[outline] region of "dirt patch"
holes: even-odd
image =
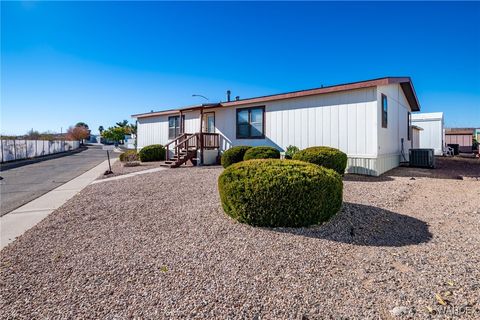
[[[460,179],[463,177],[480,177],[480,159],[478,158],[445,157],[436,157],[436,165],[435,169],[411,168],[401,168],[403,167],[396,168],[387,173],[388,176],[405,177],[411,176],[414,177],[424,177],[446,179]]]

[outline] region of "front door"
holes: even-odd
[[[215,113],[213,112],[203,113],[202,124],[202,131],[205,133],[215,133]]]

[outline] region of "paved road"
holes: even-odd
[[[0,216],[5,214],[65,183],[94,167],[106,159],[106,152],[99,147],[89,147],[84,151],[70,155],[54,159],[46,160],[16,168],[9,169],[0,173],[4,180],[0,180]],[[110,152],[113,157],[119,156],[116,153]]]

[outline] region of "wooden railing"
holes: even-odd
[[[173,144],[173,148],[175,151],[177,146],[179,142],[179,141],[183,140],[190,134],[184,133],[177,137],[173,140],[165,145],[166,151],[166,160],[170,160],[169,151],[171,145]]]
[[[175,154],[179,154],[182,149],[188,150],[192,148],[199,149],[210,149],[219,148],[219,134],[215,133],[196,133],[194,134],[184,133],[165,145],[166,151],[166,160],[170,160],[169,150],[172,148]]]
[[[196,148],[195,149],[199,147],[198,138],[199,140],[199,135],[200,134],[197,133],[193,134],[187,134],[184,138],[184,139],[179,141],[175,146],[175,151],[177,155],[181,149],[185,149],[188,150],[192,148]]]
[[[202,133],[201,135],[203,139],[203,148],[208,149],[219,148],[219,134],[217,133]]]

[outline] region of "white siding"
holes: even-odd
[[[295,145],[301,149],[312,146],[330,146],[338,148],[350,156],[375,157],[377,138],[376,132],[377,120],[375,116],[377,105],[375,88],[370,88],[343,92],[268,102],[260,105],[265,105],[265,139],[236,139],[236,108],[215,108],[216,124],[216,131],[221,134],[221,145],[224,150],[236,145],[268,145],[284,151],[288,145]],[[256,106],[257,103],[238,107],[242,108]]]
[[[378,176],[385,172],[394,168],[399,165],[400,157],[397,155],[380,155],[376,158],[354,157],[348,157],[347,170],[345,170],[349,173],[363,174],[368,175]]]
[[[185,124],[184,122],[185,127],[184,132],[189,133],[194,133],[199,132],[200,120],[200,111],[193,111],[189,112],[186,112],[185,115]]]
[[[408,124],[408,113],[411,109],[400,85],[396,84],[390,84],[392,85],[380,86],[378,88],[378,106],[377,110],[378,124],[378,155],[396,155],[400,156],[401,161],[408,161],[408,151],[411,147],[411,142],[408,138],[408,134],[407,130]],[[388,104],[388,123],[387,128],[382,128],[382,123],[381,94],[385,94],[387,96]],[[401,155],[402,145],[402,138],[403,140],[403,154],[405,158]]]
[[[161,116],[157,117],[143,118],[138,119],[138,144],[137,148],[139,149],[152,144],[160,144],[164,145],[171,141],[168,138],[168,116]],[[200,118],[200,111],[184,112],[184,125],[185,127],[184,132],[191,133],[199,132]]]
[[[154,144],[160,144],[165,145],[168,141],[168,116],[159,116],[161,117],[142,118],[138,119],[137,138],[137,149],[140,149],[146,146]]]
[[[412,147],[413,148],[415,149],[420,148],[420,134],[421,130],[415,129],[414,128],[412,132],[413,136]]]
[[[215,112],[215,132],[220,134],[220,147],[221,151],[237,145],[271,146],[284,151],[288,145],[294,145],[302,149],[312,146],[330,146],[338,148],[347,154],[349,158],[348,172],[377,175],[396,167],[401,159],[401,139],[404,139],[403,146],[405,156],[408,160],[408,150],[411,146],[411,142],[407,140],[408,111],[411,109],[399,84],[376,87],[274,101],[264,103],[239,106],[238,109],[256,106],[265,106],[265,139],[236,139],[236,107],[221,107],[207,110]],[[138,148],[154,143],[167,144],[168,140],[168,116],[138,119]],[[199,111],[185,113],[185,132],[194,133],[199,131]],[[381,128],[381,93],[388,97],[388,128]]]

